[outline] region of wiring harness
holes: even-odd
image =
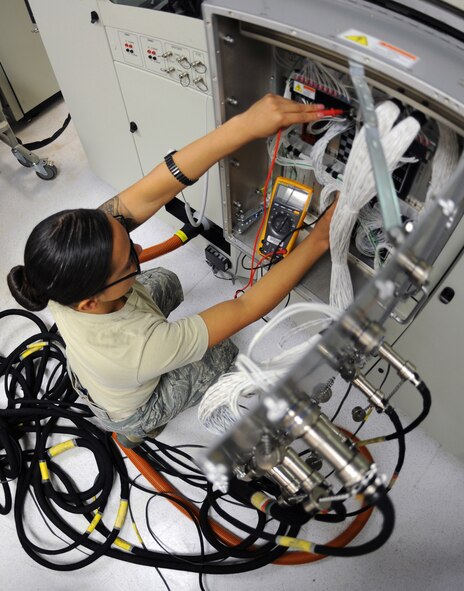
[[[331,524],[344,521],[346,512],[335,500],[332,510],[308,513],[299,507],[282,507],[274,501],[279,492],[275,483],[263,477],[252,483],[234,479],[228,494],[213,489],[194,459],[183,450],[154,440],[147,442],[137,450],[120,449],[110,434],[102,431],[94,424],[92,414],[86,405],[80,403],[67,375],[64,343],[55,328],[48,329],[38,317],[24,311],[8,310],[0,314],[0,319],[16,315],[26,318],[35,325],[32,336],[1,359],[0,371],[4,384],[6,406],[0,410],[0,476],[4,498],[0,505],[0,512],[5,515],[13,509],[19,541],[29,556],[44,567],[59,571],[69,571],[85,567],[103,556],[161,569],[188,571],[199,574],[201,589],[203,575],[246,572],[270,563],[291,564],[311,562],[327,555],[351,556],[373,551],[389,537],[394,524],[394,512],[389,500],[374,500],[384,516],[384,525],[371,542],[344,549],[367,522],[373,507],[365,507],[343,533],[337,535],[327,544],[318,544],[307,540],[301,529],[311,519]],[[154,532],[152,502],[157,496],[169,500],[193,521],[199,539],[200,553],[179,554],[168,549]],[[161,547],[161,551],[150,550],[135,522],[131,497],[134,491],[148,496],[145,513],[146,527],[150,535]],[[60,539],[59,545],[38,543],[27,525],[28,513],[33,510],[40,514],[53,539]],[[140,475],[131,475],[121,451],[127,455],[150,484],[139,483]],[[88,476],[94,473],[93,482],[80,487],[77,483],[82,472]],[[181,488],[188,488],[190,494],[182,493],[167,481],[165,476],[179,481]],[[243,532],[243,539],[225,529],[228,523]],[[127,530],[131,520],[138,540],[133,543]],[[235,509],[251,512],[245,520],[234,516]],[[188,500],[192,490],[201,494],[197,501]],[[368,449],[363,447],[367,461],[373,462]],[[224,525],[212,520],[213,511]],[[16,495],[10,490],[15,480]]]

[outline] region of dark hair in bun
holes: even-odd
[[[25,265],[12,268],[7,277],[8,285],[13,296],[20,305],[29,310],[36,311],[45,308],[49,300],[53,300],[64,305],[71,305],[95,294],[102,289],[111,273],[111,267],[113,236],[110,221],[103,211],[96,209],[78,209],[59,212],[45,219],[34,228],[26,243],[24,259]]]
[[[7,283],[12,294],[18,303],[25,308],[31,311],[36,311],[41,310],[46,307],[49,299],[42,297],[33,290],[29,284],[25,275],[25,266],[19,265],[12,268],[7,277]]]

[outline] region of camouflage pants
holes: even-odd
[[[147,403],[129,418],[108,424],[106,428],[135,437],[142,437],[157,427],[163,425],[176,416],[183,410],[198,404],[205,392],[223,373],[227,372],[238,354],[238,348],[228,339],[207,350],[201,360],[163,374],[158,385]],[[184,300],[183,293],[178,277],[172,272],[163,268],[156,268],[142,273],[138,281],[147,288],[156,303],[166,317]]]

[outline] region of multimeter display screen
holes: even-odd
[[[280,184],[277,189],[274,199],[279,202],[279,203],[292,209],[297,209],[301,210],[304,206],[308,196],[307,192],[302,191],[297,188]]]

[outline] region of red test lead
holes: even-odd
[[[342,109],[337,109],[331,108],[333,109],[325,109],[318,112],[318,115],[322,117],[331,116],[336,116],[341,115],[346,113],[347,112]]]

